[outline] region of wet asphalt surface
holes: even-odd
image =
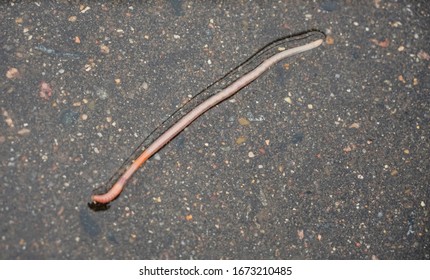
[[[426,1],[372,1],[355,5],[350,1],[212,1],[198,2],[173,0],[160,3],[94,2],[67,3],[63,1],[3,2],[0,6],[0,110],[0,259],[430,259],[429,211],[430,31],[430,4]],[[317,28],[328,35],[320,48],[281,62],[256,81],[201,117],[145,164],[107,211],[94,212],[87,206],[93,189],[104,184],[147,135],[182,104],[268,43],[279,37]]]

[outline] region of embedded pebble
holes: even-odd
[[[241,144],[245,142],[246,142],[246,137],[241,136],[236,139],[236,144],[240,145]]]
[[[240,125],[245,126],[249,125],[250,123],[251,122],[247,119],[242,117],[238,119]]]
[[[101,45],[100,46],[100,52],[104,54],[109,54],[110,50],[108,46],[103,44]]]
[[[20,77],[20,74],[17,68],[10,68],[6,73],[6,77],[9,79],[14,79]]]
[[[18,135],[22,136],[26,136],[30,134],[31,130],[30,132],[30,129],[26,128],[24,128],[20,129],[17,133],[18,133]]]

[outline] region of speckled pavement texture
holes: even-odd
[[[0,259],[430,259],[429,207],[430,203],[430,132],[430,5],[428,1],[292,1],[172,1],[150,3],[117,1],[37,1],[1,2],[0,7]],[[144,165],[132,179],[120,197],[105,211],[94,212],[87,206],[93,189],[104,184],[147,135],[187,100],[245,60],[262,47],[277,38],[316,28],[328,34],[324,44],[316,50],[284,60],[256,81],[197,120]]]

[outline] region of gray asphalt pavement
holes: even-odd
[[[75,4],[62,1],[4,1],[0,8],[0,259],[430,259],[429,207],[430,203],[430,132],[430,3],[426,1],[192,1],[170,0],[150,3],[119,1],[79,1]],[[313,29],[321,30],[328,36],[318,49],[284,60],[229,100],[217,106],[198,119],[145,164],[131,180],[119,198],[105,211],[94,211],[88,207],[92,191],[107,182],[147,135],[187,101],[270,42],[282,37]]]

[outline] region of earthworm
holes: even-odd
[[[233,95],[259,77],[272,66],[281,60],[286,58],[315,48],[319,46],[323,43],[323,39],[320,38],[309,43],[281,51],[269,57],[251,71],[241,77],[219,92],[210,97],[186,114],[162,134],[137,157],[113,185],[109,191],[103,194],[96,194],[91,197],[93,203],[106,204],[117,198],[124,188],[125,184],[140,167],[147,160],[169,142],[196,119],[210,109]],[[319,32],[320,36],[323,33]]]

